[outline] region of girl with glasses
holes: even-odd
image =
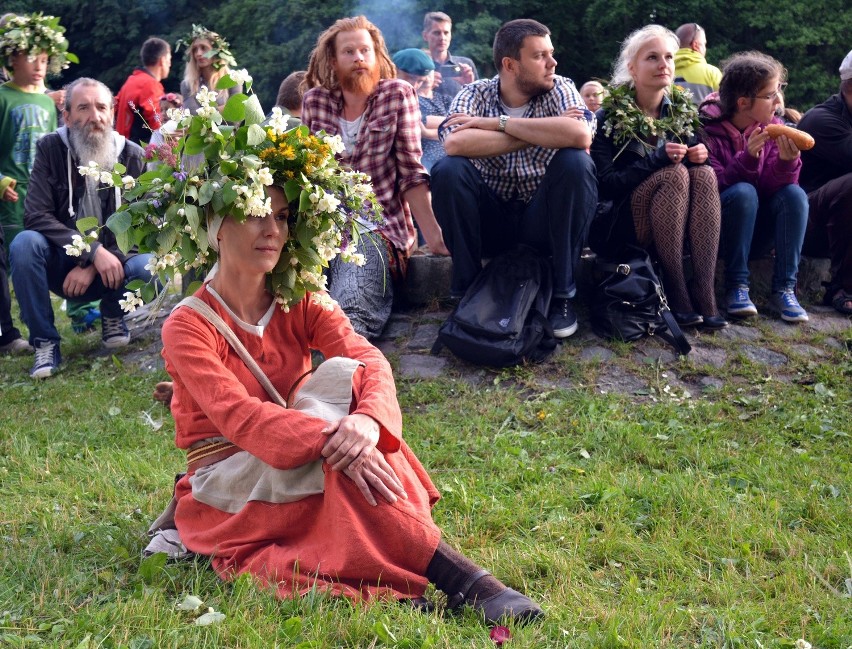
[[[805,322],[809,316],[798,302],[795,292],[799,262],[808,216],[808,198],[798,184],[801,162],[799,150],[791,139],[781,135],[777,140],[771,139],[765,128],[770,123],[784,123],[775,113],[783,100],[786,71],[779,61],[760,52],[738,53],[725,62],[719,92],[709,96],[700,107],[704,124],[703,139],[709,151],[710,162],[718,178],[722,211],[721,254],[725,264],[726,303],[729,316],[745,317],[756,315],[758,311],[749,296],[749,257],[775,247],[775,258],[769,307],[787,322]]]

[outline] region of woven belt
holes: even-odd
[[[187,452],[187,472],[193,472],[200,468],[211,465],[234,455],[242,450],[231,442],[221,441],[200,446],[192,449]]]

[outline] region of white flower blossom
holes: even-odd
[[[244,85],[252,81],[253,79],[246,69],[242,69],[238,70],[234,70],[230,71],[229,75],[232,81],[233,81],[237,84],[242,84]]]
[[[83,252],[91,252],[91,245],[78,234],[74,234],[72,237],[72,243],[63,246],[67,255],[74,257],[81,257]]]
[[[799,639],[795,641],[795,645],[796,649],[812,649],[812,644],[803,639]]]
[[[247,215],[261,217],[268,215],[272,211],[271,204],[271,199],[261,197],[257,195],[252,195],[246,202],[245,211]]]
[[[334,155],[341,153],[344,149],[344,144],[342,138],[338,135],[327,135],[323,137],[323,142],[330,147],[331,150]]]
[[[272,114],[268,122],[268,126],[276,136],[280,136],[287,131],[289,122],[288,117],[284,115],[280,107],[275,106],[272,110]]]
[[[200,106],[204,107],[207,106],[215,106],[218,98],[218,93],[210,90],[206,86],[202,86],[196,95],[196,99]],[[200,115],[200,111],[195,111]]]
[[[271,171],[266,167],[262,167],[257,173],[257,179],[261,184],[265,186],[269,186],[273,184],[274,180]]]
[[[325,193],[324,194],[317,203],[317,209],[322,212],[331,213],[335,212],[339,206],[341,201],[331,193]]]
[[[136,179],[131,176],[127,175],[127,176],[122,177],[121,181],[125,190],[129,190],[136,186]]]
[[[140,296],[137,292],[126,291],[124,294],[124,299],[119,299],[119,304],[123,311],[127,313],[130,313],[136,310],[136,308],[141,307],[144,303]]]
[[[336,303],[327,293],[323,292],[313,292],[311,296],[312,301],[326,310],[331,311]]]
[[[114,186],[113,178],[112,174],[108,172],[104,171],[100,173],[99,179],[101,183],[110,186]]]
[[[211,119],[217,111],[216,105],[208,106],[202,105],[196,110],[196,114],[206,119]],[[212,141],[212,137],[207,141]]]

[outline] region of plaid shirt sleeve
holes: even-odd
[[[559,115],[566,111],[568,108],[577,107],[584,109],[584,118],[590,129],[592,136],[596,134],[596,118],[594,113],[588,110],[580,94],[572,80],[565,77],[559,77],[557,82],[554,88],[555,92],[548,93],[547,97],[550,104],[546,110],[548,114]]]
[[[419,102],[413,87],[407,83],[399,83],[400,87],[398,117],[395,141],[395,149],[397,173],[399,177],[399,192],[403,193],[416,186],[428,182],[429,177],[421,163],[422,153],[420,134],[420,113]]]
[[[459,113],[474,116],[499,116],[498,85],[497,77],[485,80],[481,80],[465,85],[452,101],[448,114]],[[447,136],[456,129],[458,125],[448,127],[442,123],[439,128],[439,136],[443,144]]]

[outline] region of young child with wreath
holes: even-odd
[[[67,51],[68,45],[57,17],[34,14],[5,16],[0,30],[0,64],[11,72],[11,79],[0,86],[0,353],[25,353],[33,349],[13,324],[11,316],[11,301],[7,275],[7,249],[13,238],[23,229],[24,205],[38,141],[42,136],[57,129],[57,116],[53,100],[44,93],[44,80],[48,74],[57,74],[71,62],[77,62],[77,57]]]

